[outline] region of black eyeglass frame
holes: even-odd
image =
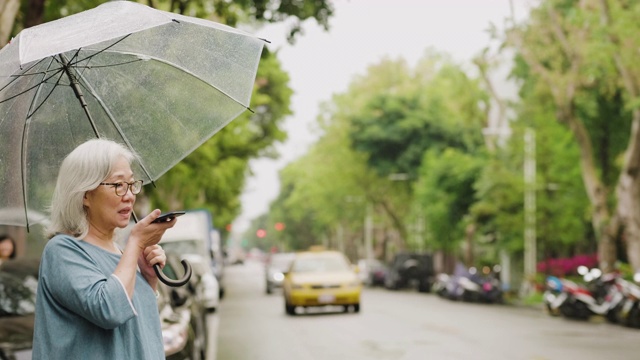
[[[100,185],[113,186],[115,191],[116,195],[122,197],[126,195],[129,190],[131,190],[132,194],[135,195],[139,194],[141,192],[143,184],[143,180],[136,180],[132,182],[123,182],[109,183],[103,182],[105,183],[100,183]],[[119,194],[119,189],[123,186],[125,185],[126,183],[126,187],[122,194]],[[139,183],[139,187],[136,191],[134,185]]]

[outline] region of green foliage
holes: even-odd
[[[411,70],[403,60],[394,61],[386,59],[368,69],[366,74],[355,79],[345,93],[335,95],[331,103],[326,104],[318,121],[324,134],[307,154],[285,168],[281,173],[282,195],[271,205],[270,222],[285,221],[308,236],[296,239],[289,225],[285,231],[288,245],[294,248],[304,248],[310,243],[319,243],[326,238],[332,246],[344,241],[346,247],[356,248],[363,242],[365,209],[371,205],[376,229],[387,229],[400,235],[399,248],[407,246],[409,224],[415,224],[423,217],[441,224],[459,229],[459,221],[465,217],[474,198],[473,185],[483,160],[481,131],[487,97],[478,84],[444,56],[430,52]],[[436,231],[447,234],[443,239],[459,239],[460,231],[453,232],[444,225]],[[428,166],[422,165],[425,151],[431,151],[433,159]],[[397,178],[399,173],[404,175],[405,182],[392,181]],[[414,198],[413,189],[415,183],[419,189]],[[429,208],[426,213],[419,209],[422,205]],[[427,175],[433,177],[423,181]]]
[[[420,172],[420,179],[416,185],[415,197],[423,209],[428,223],[427,242],[430,248],[452,251],[464,236],[465,220],[475,199],[475,193],[474,184],[477,180],[484,165],[484,158],[475,154],[465,153],[459,149],[453,148],[448,148],[443,151],[436,149],[430,149],[425,153]]]
[[[351,115],[352,128],[350,134],[355,150],[368,154],[368,164],[382,176],[396,173],[406,173],[415,178],[424,153],[429,148],[444,149],[450,147],[472,151],[478,149],[482,143],[482,139],[480,130],[485,119],[481,104],[487,100],[487,96],[479,88],[477,81],[472,80],[459,68],[443,57],[436,54],[428,54],[413,72],[406,68],[403,63],[384,62],[369,70],[369,77],[384,76],[393,72],[400,74],[391,81],[379,83],[386,86],[370,87],[367,91],[367,97],[359,110]]]

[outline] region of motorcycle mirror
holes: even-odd
[[[578,274],[583,275],[583,276],[587,274],[589,271],[589,270],[586,266],[582,265],[580,266],[578,266],[577,270]]]

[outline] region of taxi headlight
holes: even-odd
[[[283,273],[279,272],[275,272],[272,277],[276,281],[281,281],[285,278],[284,277]]]

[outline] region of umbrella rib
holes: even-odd
[[[46,82],[58,74],[63,70],[61,69],[55,69],[57,72],[53,72],[51,76],[46,77],[36,84],[28,88],[23,91],[13,95],[7,98],[0,100],[0,104],[6,102],[24,94],[40,86],[41,84]],[[25,76],[46,75],[48,71],[40,72],[33,73],[16,75],[11,75],[15,78],[6,85],[0,89],[0,92],[6,88],[19,78]],[[26,71],[30,70],[37,65],[43,61],[40,61],[36,64],[35,64]]]
[[[0,87],[0,91],[4,90],[6,87],[10,86],[13,82],[17,81],[20,77],[25,76],[24,72],[23,74],[15,75],[10,75],[6,77],[11,77],[13,78],[11,81],[1,88]],[[32,69],[45,60],[43,59],[40,60],[32,65],[26,70],[24,71],[26,72]],[[34,75],[38,74],[39,73],[35,73]],[[21,68],[20,68],[21,70],[23,69]]]
[[[32,117],[46,102],[46,101],[53,93],[54,89],[59,85],[63,74],[62,71],[59,71],[55,74],[59,74],[59,77],[52,89],[42,101],[33,111],[28,114],[28,117]],[[50,79],[54,76],[52,76],[47,79]],[[44,83],[47,81],[44,81],[40,83]]]
[[[107,115],[107,117],[110,121],[127,146],[132,152],[136,153],[134,148],[128,139],[125,135],[118,123],[114,119],[113,115],[108,108],[90,85],[90,84],[82,74],[78,72],[78,78],[83,81],[77,83],[87,90],[100,105]],[[150,180],[155,188],[155,183],[152,177],[144,164],[141,159],[137,159],[142,169]],[[96,135],[99,136],[96,131]]]
[[[151,58],[155,60],[173,67],[195,78],[216,90],[225,96],[244,107],[244,108],[248,109],[253,112],[249,107],[233,97],[229,94],[215,86],[209,83],[193,73],[176,64],[160,59],[155,58]]]
[[[141,59],[135,59],[137,60],[133,60],[120,63],[116,63],[107,65],[96,65],[94,66],[90,65],[86,65],[78,66],[80,65],[75,65],[76,68],[89,69],[94,69],[112,67],[116,66],[125,65],[141,61],[144,61]]]
[[[150,60],[154,60],[159,62],[170,66],[178,70],[183,72],[188,75],[193,77],[219,92],[235,102],[239,104],[253,113],[253,111],[246,105],[229,94],[223,91],[217,87],[209,83],[190,71],[174,63],[152,56],[144,55]],[[135,56],[140,56],[140,54],[129,52],[122,52],[118,51],[117,53],[119,54]]]
[[[41,81],[38,86],[38,89],[36,90],[36,94],[32,97],[31,102],[27,116],[24,121],[21,143],[21,162],[20,166],[22,181],[22,191],[25,215],[27,232],[29,232],[29,228],[28,205],[27,190],[26,169],[26,155],[27,145],[26,147],[28,129],[30,125],[33,114],[29,115],[34,104],[42,88],[44,81]],[[53,62],[53,60],[49,63],[48,67],[50,67]],[[46,72],[43,73],[43,78],[46,76]]]
[[[72,66],[76,66],[76,64],[92,58],[104,52],[121,42],[133,34],[127,34],[112,44],[100,50],[99,50],[95,53],[84,58],[80,59],[73,63],[68,63]],[[79,53],[82,48],[78,48],[80,49],[77,49],[76,56],[73,57],[78,57]]]
[[[62,69],[56,69],[57,71],[47,78],[44,79],[35,85],[30,87],[19,93],[13,95],[7,98],[0,100],[0,104],[13,99],[30,91],[40,86],[44,83],[45,83],[56,75],[60,73],[61,73]],[[46,75],[46,71],[41,73],[37,73],[39,74]],[[0,91],[2,90],[1,88]]]

